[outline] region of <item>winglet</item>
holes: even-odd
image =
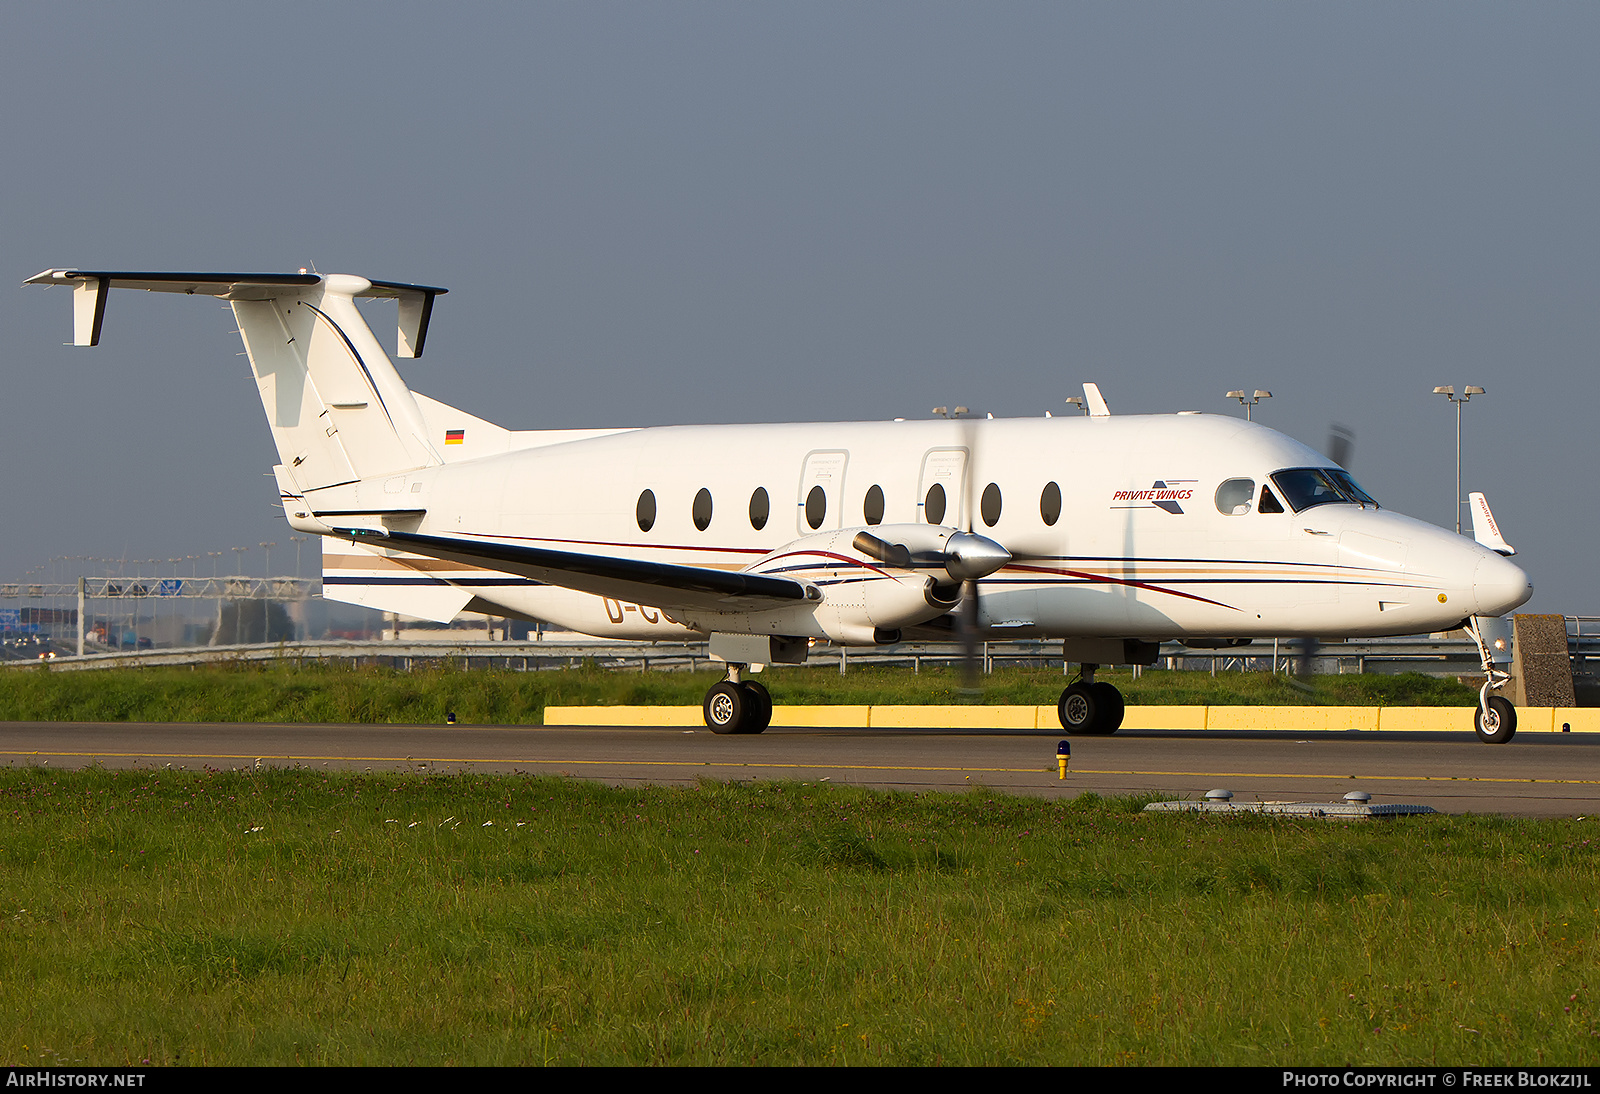
[[[1089,408],[1089,417],[1109,417],[1111,412],[1097,385],[1098,384],[1085,382],[1083,386],[1086,402]]]
[[[1504,556],[1516,555],[1516,550],[1504,540],[1484,494],[1480,492],[1470,492],[1469,499],[1474,537],[1477,542]]]

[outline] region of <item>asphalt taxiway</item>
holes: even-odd
[[[1152,792],[1196,799],[1215,787],[1231,790],[1237,801],[1332,801],[1355,789],[1372,794],[1374,803],[1420,803],[1444,812],[1557,816],[1600,815],[1600,735],[1527,733],[1502,746],[1482,745],[1471,734],[1259,733],[1124,731],[1112,737],[1073,737],[1068,775],[1059,779],[1055,752],[1062,734],[1038,731],[805,729],[774,728],[759,736],[717,736],[704,729],[632,727],[329,725],[233,723],[64,723],[0,722],[0,761],[10,766],[221,769],[267,766],[349,770],[440,772],[478,771],[552,774],[617,784],[692,783],[701,780],[795,780],[914,791],[955,790],[976,786],[1041,797]]]

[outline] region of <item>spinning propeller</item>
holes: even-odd
[[[1337,464],[1348,472],[1353,452],[1355,437],[1352,428],[1338,423],[1332,423],[1329,428],[1326,455]],[[1313,659],[1320,645],[1319,640],[1312,636],[1303,636],[1300,641],[1300,650],[1296,672],[1299,684],[1305,688],[1309,688]]]

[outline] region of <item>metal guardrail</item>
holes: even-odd
[[[494,667],[528,671],[592,663],[603,667],[644,671],[692,671],[712,663],[705,643],[622,643],[587,641],[448,639],[443,641],[329,640],[116,651],[47,658],[51,670],[319,660],[343,660],[405,668],[457,661],[464,667]],[[1328,642],[1315,647],[1312,669],[1317,673],[1416,672],[1439,676],[1474,675],[1481,671],[1478,655],[1471,640],[1421,636]],[[1156,666],[1175,670],[1219,672],[1269,671],[1294,672],[1302,653],[1297,639],[1215,650],[1190,648],[1174,642],[1162,644]],[[962,647],[954,643],[903,643],[867,649],[819,645],[812,649],[811,665],[837,664],[843,674],[852,665],[950,666],[963,661]],[[1066,669],[1059,643],[1047,639],[981,643],[979,653],[984,671],[1006,664]],[[1600,617],[1567,617],[1569,646],[1579,672],[1592,660],[1600,662]],[[0,667],[38,667],[40,659],[31,658],[0,662]]]
[[[464,667],[495,667],[529,671],[591,663],[604,667],[645,671],[691,671],[712,663],[705,643],[636,643],[466,640],[458,641],[332,640],[118,651],[48,658],[51,670],[319,660],[340,660],[385,664],[404,669],[418,664],[459,663]],[[1313,656],[1315,672],[1422,671],[1437,675],[1467,674],[1479,668],[1478,657],[1470,641],[1423,638],[1392,638],[1321,645]],[[1298,664],[1298,646],[1282,640],[1275,654],[1270,644],[1217,650],[1195,650],[1176,643],[1163,644],[1157,666],[1178,670],[1221,672],[1258,671],[1294,671]],[[853,666],[908,665],[918,672],[922,667],[959,665],[965,654],[958,643],[902,643],[868,649],[818,645],[811,651],[811,665],[837,664],[841,673]],[[978,651],[986,673],[999,664],[1068,669],[1057,641],[1021,641],[982,643]],[[38,666],[39,659],[5,662],[11,668]]]

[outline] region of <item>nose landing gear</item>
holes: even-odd
[[[1510,674],[1497,666],[1481,621],[1484,617],[1473,616],[1465,630],[1473,638],[1481,657],[1486,680],[1480,690],[1478,707],[1475,712],[1474,725],[1477,736],[1483,743],[1496,744],[1510,742],[1516,730],[1517,718],[1515,707],[1509,700],[1499,695],[1490,695],[1491,691],[1498,690],[1511,680]]]
[[[1094,674],[1099,665],[1086,663],[1081,666],[1079,678],[1062,691],[1058,704],[1058,715],[1063,728],[1070,734],[1107,735],[1115,733],[1122,723],[1125,711],[1124,698],[1112,684],[1094,681]]]
[[[1495,744],[1508,742],[1515,733],[1517,717],[1513,703],[1500,696],[1490,696],[1484,699],[1480,696],[1480,706],[1475,712],[1475,729],[1480,741]]]

